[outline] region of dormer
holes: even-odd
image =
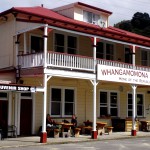
[[[71,18],[75,20],[83,21],[89,23],[101,26],[102,27],[108,27],[109,25],[109,20],[108,20],[110,15],[113,13],[103,9],[101,9],[97,7],[92,6],[84,3],[78,2],[75,3],[72,3],[68,5],[62,6],[54,9],[52,9],[56,12],[67,17]]]

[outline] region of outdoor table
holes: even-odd
[[[73,124],[71,123],[63,123],[62,126],[62,133],[65,133],[65,128],[67,131],[67,136],[71,136],[71,126],[73,126]]]
[[[96,125],[97,123],[97,128],[99,128],[103,129],[104,127],[107,123],[103,122],[97,122]]]
[[[71,126],[73,126],[73,124],[71,123],[63,123],[62,125],[62,129],[66,129],[70,130]]]
[[[63,125],[65,123],[63,122],[55,122],[56,125]]]

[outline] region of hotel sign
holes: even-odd
[[[131,69],[117,67],[102,65],[97,65],[97,80],[111,81],[116,82],[128,83],[135,84],[146,85],[150,85],[150,72],[143,71]]]
[[[0,84],[0,90],[12,91],[16,91],[20,92],[18,91],[23,92],[35,92],[36,91],[35,87],[28,86],[14,85],[9,84],[11,85],[7,84]]]

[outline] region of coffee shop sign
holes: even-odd
[[[116,82],[128,83],[135,84],[146,85],[150,85],[150,72],[143,71],[132,69],[131,69],[116,67],[102,65],[98,65],[97,68],[97,80],[111,81]]]
[[[35,87],[25,86],[11,85],[6,85],[0,84],[0,90],[12,91],[16,91],[29,92],[35,92]]]

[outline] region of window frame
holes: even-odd
[[[71,48],[71,49],[75,49],[75,54],[72,55],[74,55],[78,54],[79,42],[79,36],[74,34],[70,34],[65,32],[59,31],[61,32],[55,31],[53,34],[53,40],[54,38],[53,43],[53,48],[54,52],[56,52],[55,47],[55,34],[60,34],[64,36],[64,52],[57,52],[60,53],[64,53],[71,54],[69,53],[68,53],[68,49]],[[69,47],[68,44],[68,37],[75,37],[76,39],[76,49],[73,47]]]
[[[112,61],[116,59],[116,51],[115,44],[111,42],[107,41],[101,41],[97,43],[102,43],[103,45],[103,53],[97,50],[96,51],[96,56],[98,59],[101,59],[112,60]],[[113,46],[113,55],[107,54],[107,46],[108,44]],[[111,56],[114,58],[112,59],[107,59],[107,56]],[[103,55],[103,58],[101,58],[97,57],[97,55]]]
[[[74,96],[73,109],[74,107],[73,114],[75,114],[76,114],[76,95],[77,91],[76,87],[72,87],[60,86],[51,86],[50,89],[50,98],[49,102],[50,100],[49,107],[49,114],[53,117],[71,117],[72,115],[72,114],[70,115],[65,115],[65,89],[73,90],[74,92]],[[61,102],[60,111],[60,115],[52,115],[51,109],[52,97],[51,98],[52,94],[52,89],[54,88],[61,89],[61,99],[60,104]]]
[[[100,18],[102,17],[98,14],[85,10],[84,9],[82,15],[83,13],[83,21],[89,23],[93,24],[98,25],[98,20],[102,19]],[[87,14],[91,14],[91,18],[87,15]],[[87,17],[87,18],[86,19],[86,17]]]
[[[107,109],[108,115],[111,115],[111,117],[119,117],[120,115],[120,104],[119,106],[120,102],[120,95],[119,91],[111,90],[99,90],[99,116],[102,117],[100,113],[100,92],[106,92],[107,94]],[[118,97],[117,102],[117,116],[113,116],[110,114],[111,110],[111,108],[114,108],[112,107],[111,106],[111,102],[110,104],[111,100],[111,96],[110,98],[111,94],[109,93],[116,93],[117,95],[117,99]]]
[[[136,93],[135,106],[135,116],[140,117],[145,117],[145,94],[143,93],[138,92]],[[142,116],[138,116],[137,113],[137,105],[138,107],[137,102],[137,96],[138,94],[143,95],[143,115]],[[127,94],[127,117],[131,117],[133,116],[129,116],[128,107],[128,94],[129,94],[133,95],[131,94],[133,93],[129,92]],[[133,107],[133,102],[132,104],[132,109]],[[133,115],[133,114],[132,113],[132,115]]]
[[[124,45],[124,62],[130,64],[134,63],[132,61],[133,57],[132,59],[132,53],[133,53],[131,48],[129,47],[131,46]],[[127,51],[126,50],[128,50],[128,54]]]
[[[38,34],[34,34],[32,33],[30,34],[29,35],[29,52],[27,50],[27,53],[34,53],[44,52],[44,41],[43,36]],[[39,51],[33,51],[31,48],[31,38],[32,36],[36,37],[41,38],[43,39],[43,49]]]
[[[0,93],[6,94],[6,96],[2,96],[2,98],[0,95],[0,99],[3,100],[7,101],[9,97],[9,96],[8,92],[3,91],[5,92],[1,91]]]
[[[142,66],[149,66],[150,62],[149,55],[150,57],[150,55],[149,51],[145,49],[141,49],[140,53],[141,51],[140,55],[141,54],[140,58],[141,62],[141,64]],[[147,54],[146,53],[147,59],[143,60],[142,58],[142,52],[146,52]],[[146,65],[144,63],[142,62],[146,62]]]

